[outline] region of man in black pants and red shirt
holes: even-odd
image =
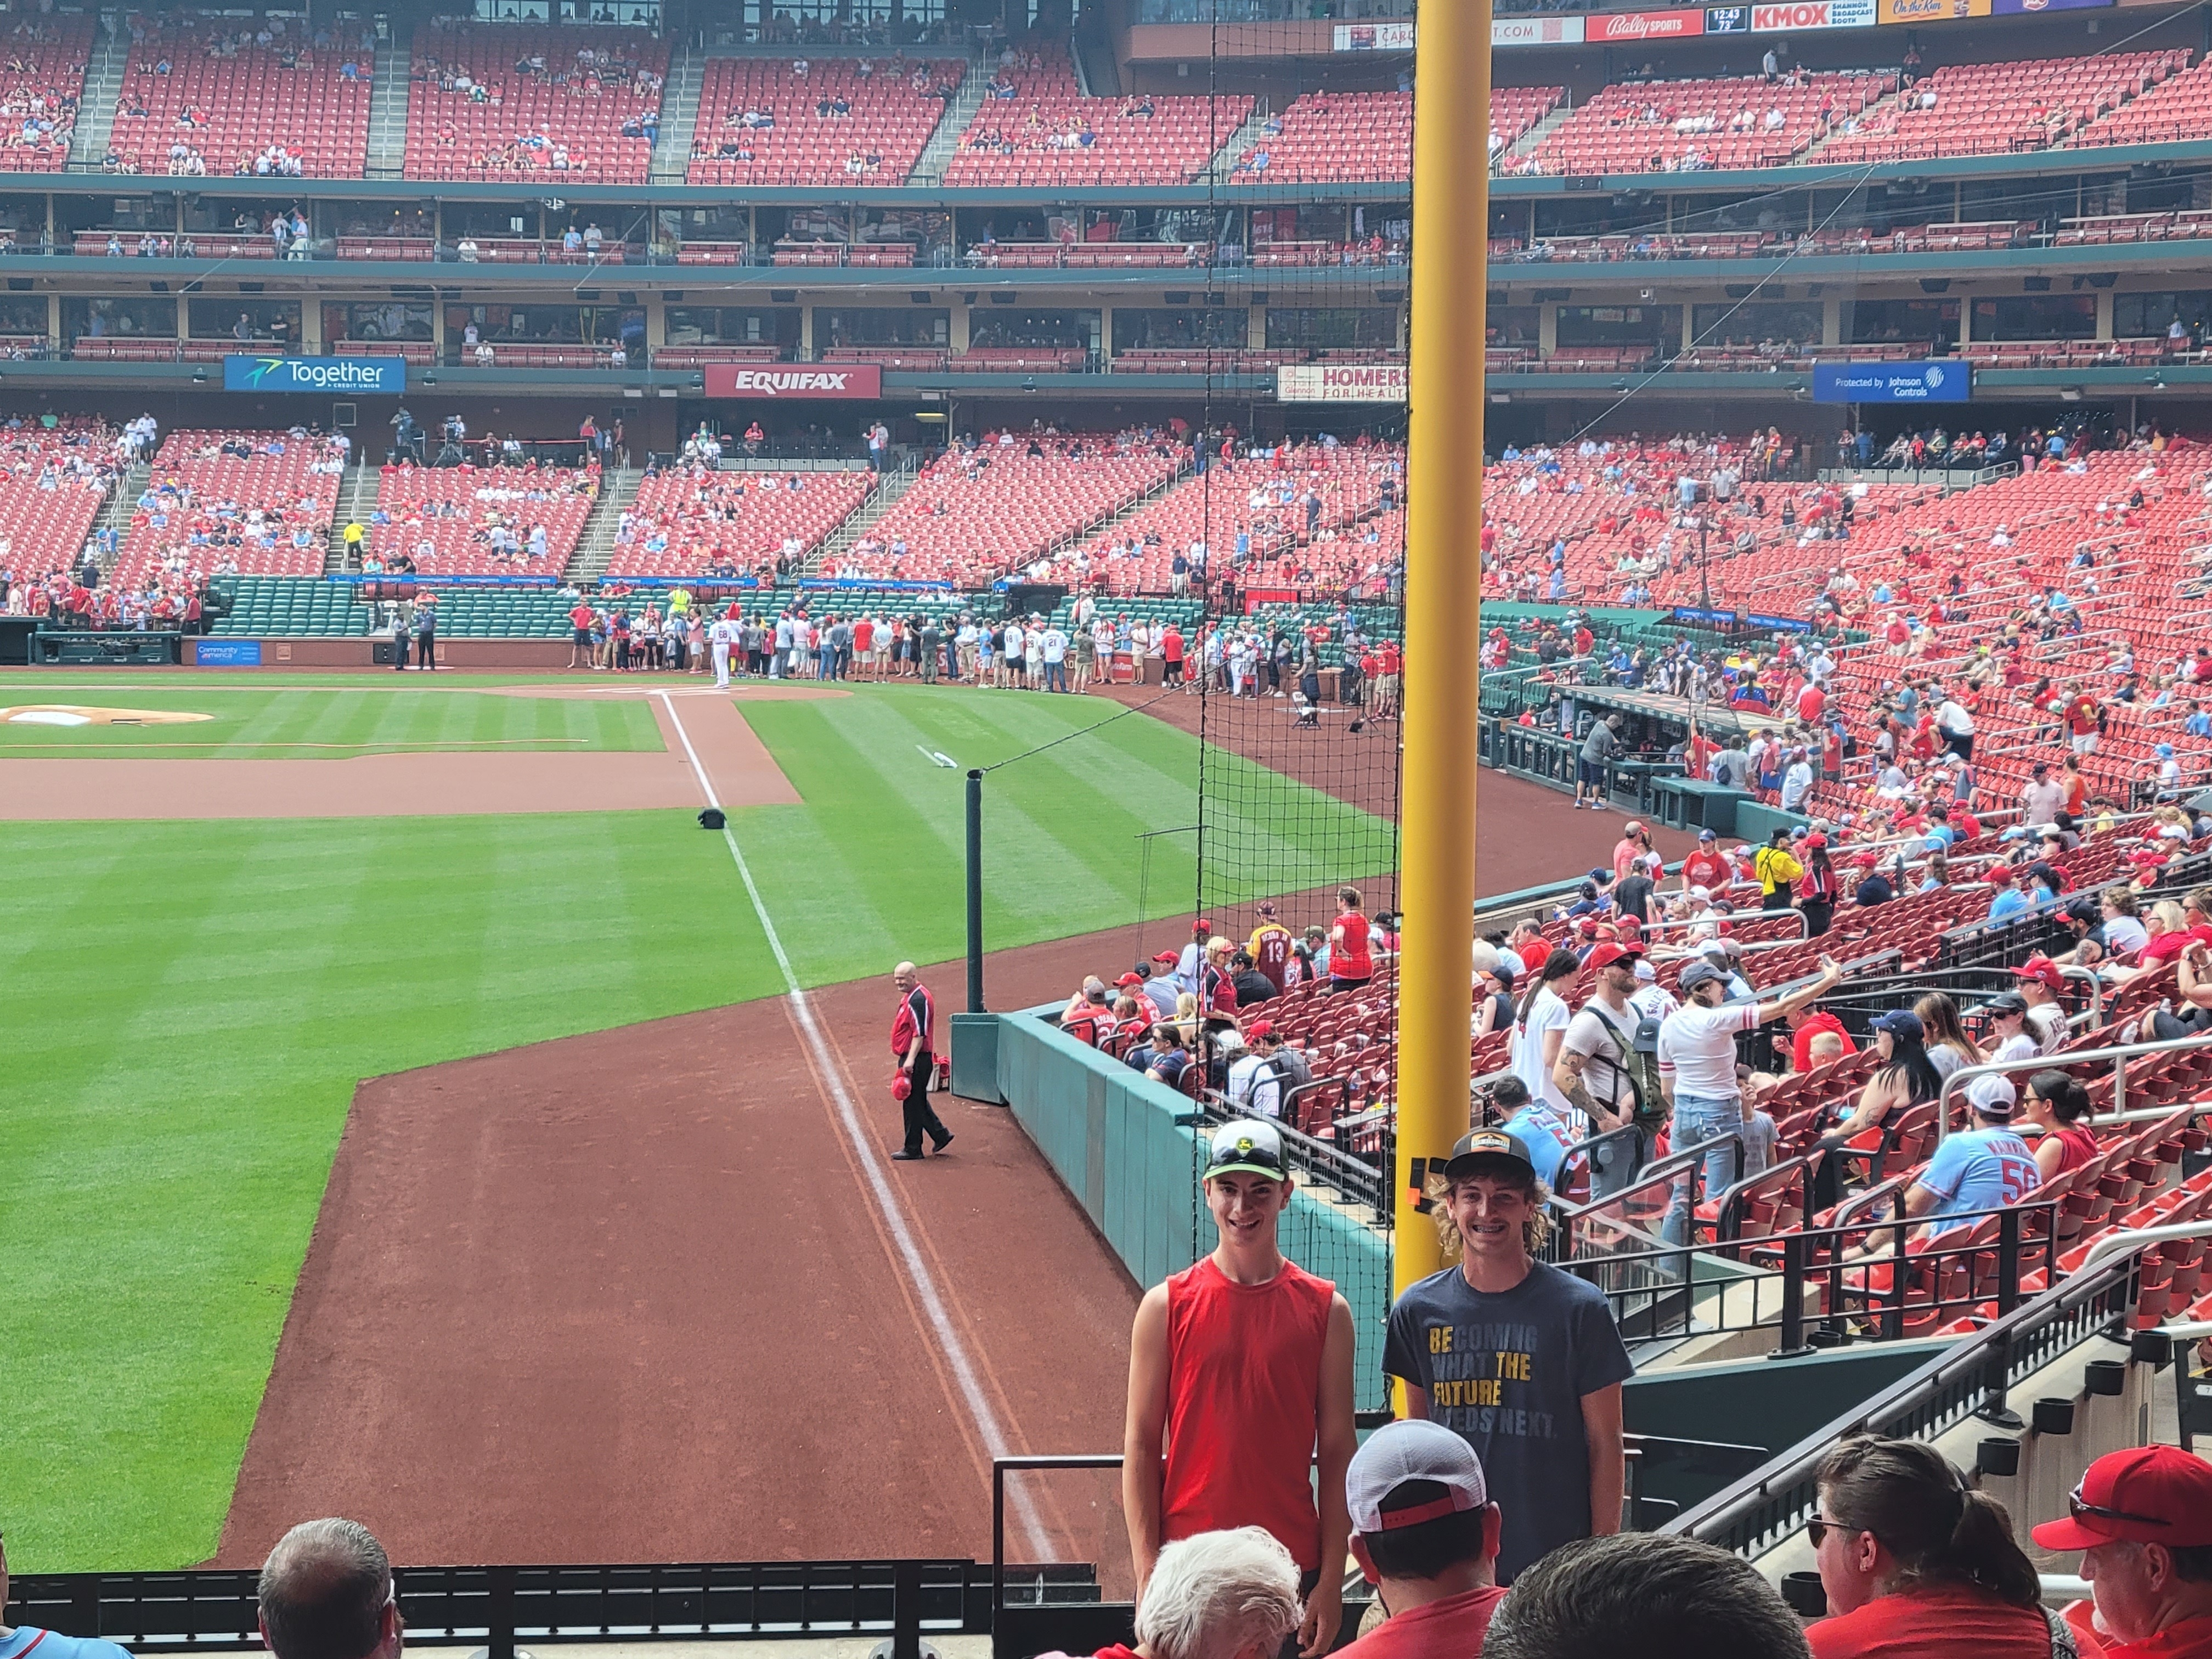
[[[936,1152],[941,1154],[954,1137],[929,1105],[928,1092],[934,1072],[934,1010],[930,994],[920,984],[915,963],[904,961],[895,968],[894,981],[901,997],[891,1030],[890,1044],[900,1077],[908,1087],[902,1100],[905,1136],[902,1149],[890,1155],[896,1161],[920,1160],[923,1156],[921,1142],[926,1131]]]

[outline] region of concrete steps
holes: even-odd
[[[958,141],[981,105],[990,74],[986,62],[980,55],[972,55],[957,94],[946,109],[908,179],[910,184],[939,184],[956,152]]]
[[[649,181],[655,184],[682,184],[685,179],[698,116],[707,54],[687,42],[681,45],[666,76],[659,112],[660,125],[649,172]]]
[[[919,470],[904,468],[883,475],[860,507],[805,557],[800,574],[817,574],[825,562],[833,561],[854,545],[910,489],[919,476]]]
[[[150,481],[151,465],[143,462],[129,468],[120,476],[94,521],[89,545],[104,580],[113,571],[136,510],[136,502]],[[102,532],[113,532],[114,550],[110,552],[100,551],[100,538]]]
[[[608,469],[601,472],[602,488],[583,527],[565,574],[568,580],[586,586],[601,580],[611,558],[621,516],[636,499],[644,471],[641,468]]]
[[[394,41],[380,44],[374,57],[371,110],[366,150],[366,176],[372,179],[399,179],[404,174],[410,91],[408,49]]]
[[[129,42],[118,27],[118,14],[103,15],[100,37],[89,59],[66,167],[70,172],[100,172],[112,130],[115,102],[121,91],[124,69],[129,53]]]
[[[1250,117],[1229,137],[1217,151],[1206,170],[1199,176],[1197,182],[1227,182],[1231,179],[1237,161],[1261,139],[1265,125],[1274,112],[1265,106],[1255,106]]]
[[[349,470],[342,485],[328,537],[325,574],[342,574],[347,570],[343,531],[349,522],[359,521],[367,528],[370,513],[374,513],[380,488],[381,467],[365,462]]]

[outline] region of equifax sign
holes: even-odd
[[[881,368],[876,365],[791,367],[709,363],[703,367],[704,390],[709,398],[728,398],[875,400],[881,397]]]

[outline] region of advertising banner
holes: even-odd
[[[404,359],[367,356],[321,357],[230,355],[223,358],[225,392],[307,393],[340,395],[396,395],[405,392]]]
[[[1550,15],[1537,16],[1494,17],[1492,27],[1492,48],[1583,43],[1586,40],[1584,18],[1580,15]]]
[[[877,365],[763,365],[708,363],[702,369],[706,395],[711,398],[873,400],[881,397],[881,368]]]
[[[1323,364],[1280,366],[1278,369],[1277,399],[1282,402],[1336,402],[1404,403],[1407,396],[1407,368],[1395,364],[1370,365]]]
[[[2114,0],[1991,0],[1991,15],[2016,15],[2049,11],[2095,9],[2112,5]]]
[[[1815,402],[1844,403],[1965,403],[1971,396],[1972,370],[1966,362],[1953,360],[1909,363],[1814,363],[1813,389]]]
[[[1411,51],[1415,46],[1415,25],[1413,21],[1339,24],[1334,27],[1333,47],[1337,52],[1367,51]]]
[[[1701,9],[1608,13],[1589,16],[1585,21],[1585,40],[1590,43],[1628,42],[1698,36],[1705,32],[1705,10]]]
[[[194,660],[198,666],[258,667],[262,665],[263,642],[259,639],[201,638],[194,645]]]
[[[1779,0],[1776,3],[1752,5],[1752,31],[1763,33],[1790,33],[1834,28],[1871,27],[1875,23],[1876,0]]]
[[[1883,25],[1927,23],[1990,15],[1992,0],[1878,0],[1877,9],[1878,22]]]

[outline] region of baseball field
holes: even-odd
[[[1195,823],[1199,744],[1187,731],[1104,700],[917,686],[740,690],[733,700],[678,678],[611,686],[605,676],[275,677],[112,674],[0,678],[0,947],[8,965],[0,1085],[0,1248],[9,1307],[8,1433],[0,1441],[11,1565],[22,1571],[173,1567],[216,1555],[257,1420],[283,1418],[269,1384],[300,1278],[310,1253],[386,1224],[433,1261],[481,1216],[496,1250],[499,1206],[566,1201],[526,1168],[493,1174],[467,1131],[493,1109],[465,1082],[430,1084],[460,1181],[428,1219],[349,1211],[330,1183],[361,1080],[626,1027],[571,1150],[653,1130],[652,1107],[623,1089],[678,1048],[732,1109],[786,1110],[795,1034],[728,1036],[643,1024],[784,996],[791,980],[811,988],[884,975],[900,958],[938,963],[960,951],[963,769],[1030,756],[988,778],[986,924],[994,951],[1187,913],[1194,885],[1190,836],[1139,837]],[[1290,891],[1369,874],[1389,856],[1388,828],[1353,806],[1255,763],[1232,759],[1239,836],[1268,844],[1267,871]],[[723,804],[758,907],[723,839],[693,822],[707,790]],[[970,1141],[1015,1182],[1041,1172],[979,1127]],[[392,1287],[372,1280],[342,1287],[369,1317]],[[531,1116],[534,1085],[499,1109]],[[729,1203],[759,1196],[730,1169]],[[940,1008],[957,1006],[957,980],[939,980]]]

